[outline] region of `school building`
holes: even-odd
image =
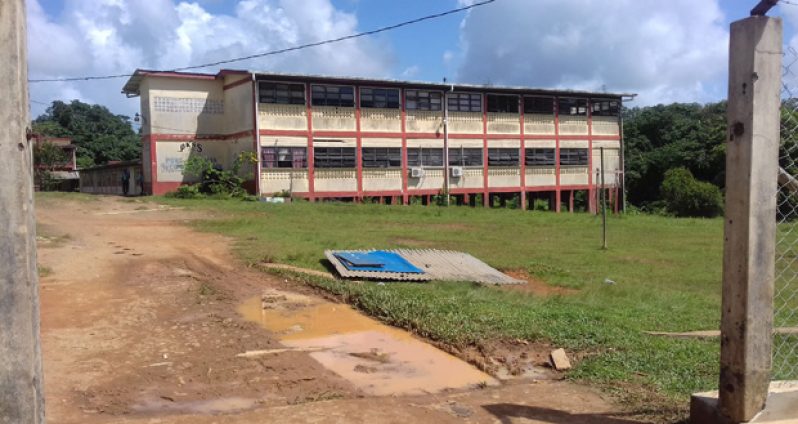
[[[243,152],[257,152],[258,162],[251,167],[250,189],[261,196],[285,195],[313,200],[374,198],[386,203],[405,203],[417,195],[426,201],[446,190],[460,202],[473,203],[479,197],[487,205],[495,197],[517,196],[526,208],[537,198],[549,199],[553,209],[573,208],[575,193],[584,192],[588,210],[595,210],[597,190],[603,188],[615,204],[622,194],[623,162],[620,110],[623,99],[633,95],[499,86],[417,82],[224,70],[214,74],[137,70],[124,86],[123,94],[141,97],[142,159],[145,192],[160,195],[192,181],[182,173],[183,164],[192,155],[203,155],[226,169]],[[600,167],[602,150],[604,167]]]

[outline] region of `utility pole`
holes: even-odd
[[[0,69],[0,90],[4,98],[0,105],[0,291],[0,423],[44,424],[44,407],[40,343],[38,282],[36,254],[32,175],[33,170],[31,144],[27,138],[28,114],[26,22],[24,0],[2,0],[0,4],[0,55],[3,59]]]
[[[604,147],[600,147],[600,165],[601,171],[600,175],[601,187],[601,198],[602,220],[602,241],[603,239],[602,248],[607,250],[607,245],[606,208],[606,200],[605,179],[604,156]]]
[[[450,207],[450,197],[449,192],[450,188],[449,147],[448,124],[448,90],[444,90],[443,97],[443,103],[444,117],[443,121],[444,139],[443,159],[444,163],[444,187],[445,205]],[[444,78],[444,83],[446,83],[446,78]],[[452,89],[453,91],[453,84]]]

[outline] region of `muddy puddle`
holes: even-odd
[[[306,352],[319,363],[352,383],[365,392],[372,395],[397,395],[435,393],[447,389],[456,389],[498,384],[497,380],[459,359],[413,337],[409,333],[387,326],[359,313],[347,305],[336,304],[291,293],[271,291],[261,296],[249,299],[239,307],[239,311],[247,320],[254,321],[277,335],[287,348]]]

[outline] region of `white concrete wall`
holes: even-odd
[[[314,187],[316,192],[356,192],[357,188],[356,169],[337,168],[331,169],[317,169],[314,170]]]
[[[401,111],[397,109],[362,108],[361,109],[361,132],[395,132],[397,133],[401,131]]]
[[[253,95],[252,88],[251,75],[236,75],[226,77],[224,83],[228,84],[243,80],[248,81],[224,91],[224,100],[225,104],[224,117],[226,124],[225,130],[227,134],[231,134],[254,129]]]
[[[488,112],[486,117],[487,127],[487,134],[520,134],[520,115],[513,113],[498,113]]]
[[[443,111],[424,111],[410,110],[406,112],[406,131],[410,133],[434,133],[438,132],[443,133]]]
[[[272,104],[258,103],[258,116],[260,129],[283,130],[292,130],[305,131],[308,129],[307,110],[305,105],[294,105]]]
[[[308,176],[308,171],[305,169],[263,169],[261,173],[261,186],[260,184],[261,193],[266,196],[273,195],[285,191],[293,193],[306,193],[309,191]]]
[[[252,137],[244,137],[234,140],[205,140],[183,141],[156,141],[157,174],[159,182],[193,182],[196,178],[184,176],[183,171],[185,163],[191,155],[197,155],[205,157],[222,166],[223,169],[230,169],[240,152],[252,151]],[[242,172],[243,175],[250,175],[251,172]],[[243,171],[247,168],[242,167]]]
[[[560,115],[559,118],[559,135],[584,135],[588,134],[587,116],[582,116]]]
[[[320,106],[316,106],[312,108],[312,126],[314,131],[355,131],[356,127],[355,108]]]
[[[145,86],[147,93],[146,98],[142,100],[143,106],[147,105],[148,109],[143,117],[152,133],[185,134],[202,134],[206,135],[225,134],[227,130],[227,124],[225,112],[225,97],[223,89],[223,80],[187,79],[151,76],[146,78]]]
[[[525,114],[524,117],[524,133],[530,135],[553,135],[555,132],[555,121],[553,115]]]

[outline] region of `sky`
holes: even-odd
[[[746,17],[757,0],[498,0],[482,7],[371,36],[280,55],[229,64],[224,68],[413,80],[505,85],[631,93],[639,94],[629,107],[676,102],[710,102],[726,98],[729,22]],[[29,79],[126,74],[138,69],[167,69],[210,62],[348,35],[471,4],[472,0],[27,0]],[[139,111],[139,101],[120,94],[125,78],[104,81],[40,83],[30,85],[31,117],[40,115],[53,100],[75,100],[106,105],[114,113],[131,116]],[[785,44],[797,47],[798,5],[780,4],[769,15],[785,18]]]

